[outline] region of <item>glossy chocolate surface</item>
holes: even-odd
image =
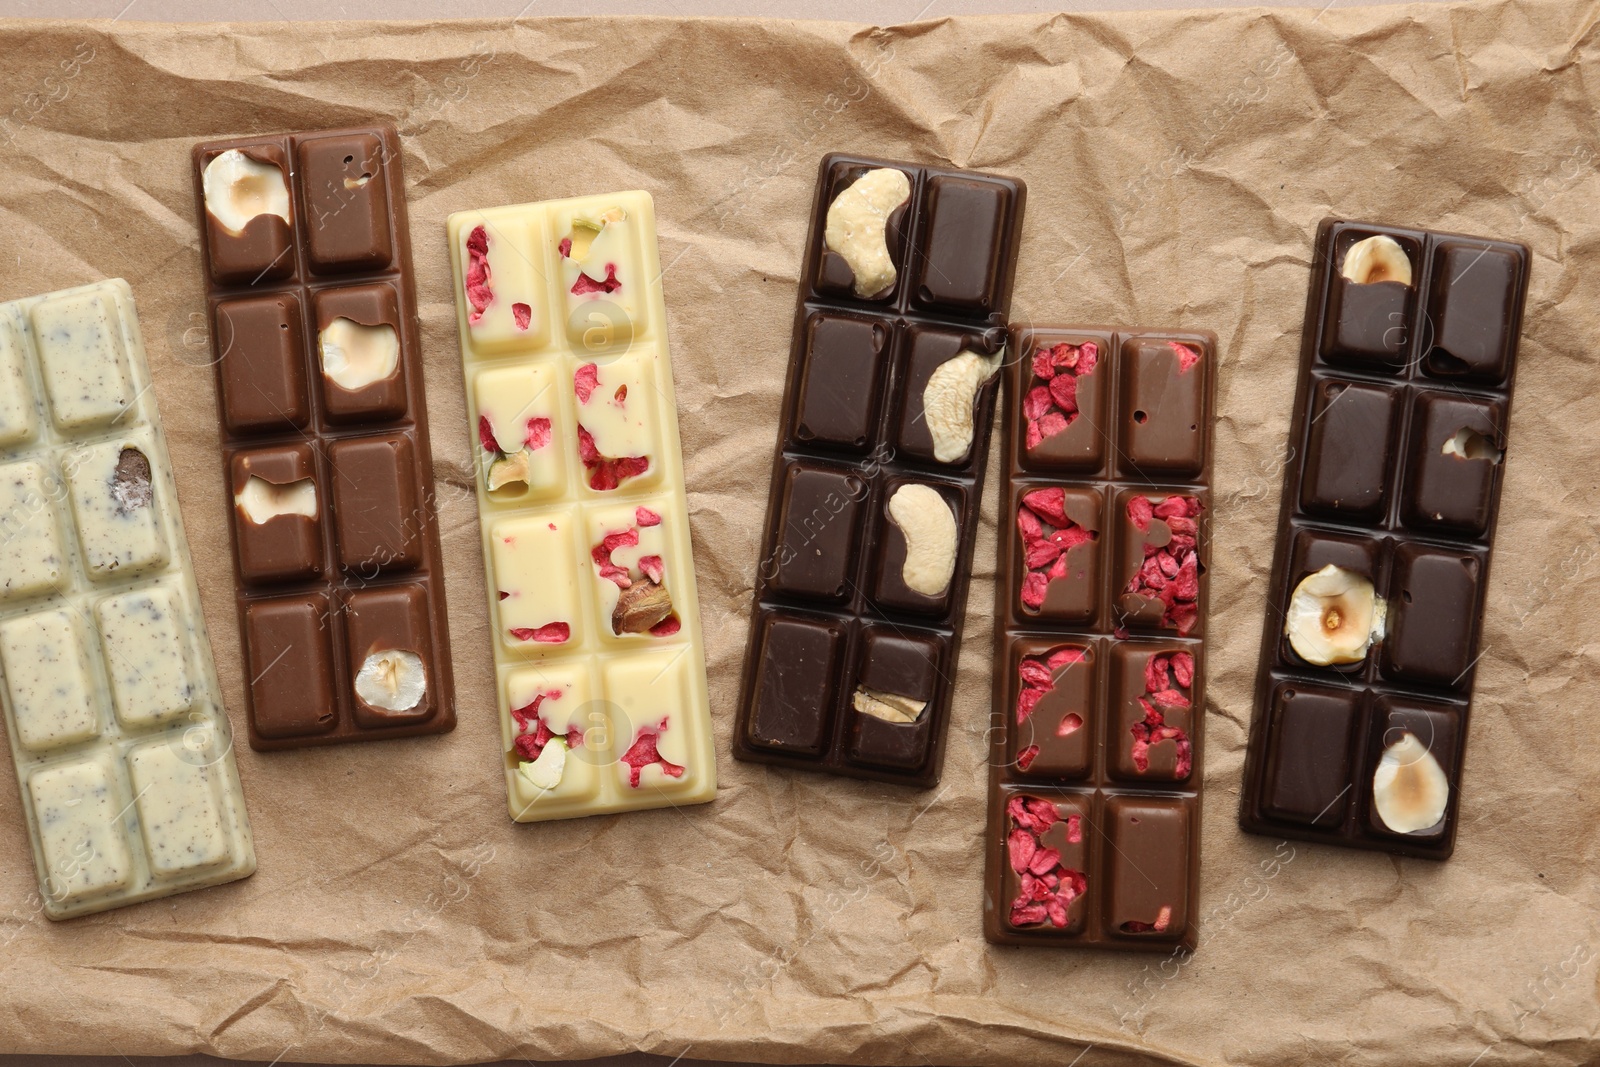
[[[972,446],[952,463],[939,461],[923,407],[924,390],[939,367],[966,350],[989,357],[1002,347],[1026,191],[1020,182],[992,175],[830,154],[821,164],[796,315],[789,371],[733,746],[737,758],[925,787],[939,780],[999,374],[989,377],[974,395]],[[833,201],[866,172],[879,168],[901,169],[910,179],[911,198],[888,217],[887,242],[897,279],[885,291],[865,299],[855,294],[852,267],[824,244],[825,219]],[[924,595],[905,584],[906,537],[888,515],[888,502],[901,485],[932,486],[955,516],[958,548],[953,579],[939,595]],[[855,710],[852,696],[861,687],[927,703],[914,722],[892,722]]]
[[[246,691],[251,747],[268,750],[446,732],[455,726],[454,695],[398,135],[386,127],[203,143],[193,150],[229,500],[257,479],[280,488],[309,480],[315,491],[314,514],[281,514],[257,523],[238,505],[231,508],[239,616],[248,671]],[[292,223],[270,214],[257,215],[234,235],[207,209],[203,179],[206,164],[229,148],[281,169],[287,182]],[[321,332],[340,319],[366,327],[387,327],[399,341],[394,370],[349,389],[324,372]],[[427,684],[417,703],[399,711],[373,706],[356,693],[355,677],[369,656],[392,650],[412,651],[422,662]]]
[[[1197,936],[1212,422],[1218,357],[1215,336],[1208,332],[1041,327],[1013,328],[1007,368],[1001,520],[996,586],[996,631],[984,909],[984,933],[991,942],[1165,952],[1194,949]]]
[[[1436,859],[1449,858],[1456,837],[1462,761],[1503,468],[1517,344],[1528,281],[1529,252],[1518,243],[1328,219],[1317,233],[1287,469],[1239,816],[1246,831]],[[1319,667],[1300,658],[1285,635],[1285,611],[1299,582],[1330,563],[1368,579],[1387,608],[1386,634],[1355,664]],[[1384,750],[1410,732],[1439,764],[1451,788],[1442,818],[1432,827],[1401,834],[1384,825],[1374,800],[1374,774]],[[1351,244],[1374,235],[1391,236],[1412,262],[1412,282],[1351,283],[1338,270]]]

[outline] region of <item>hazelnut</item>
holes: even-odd
[[[533,786],[541,790],[550,790],[558,786],[563,776],[568,750],[565,738],[551,737],[534,760],[519,763],[518,773]]]
[[[320,331],[319,340],[324,375],[347,391],[357,391],[393,375],[398,365],[399,341],[395,328],[387,324],[368,326],[340,316]]]
[[[908,588],[925,596],[940,597],[950,585],[955,567],[959,533],[954,513],[943,496],[929,485],[912,483],[900,486],[889,500],[888,508],[889,517],[900,530],[906,540],[906,554],[901,577]]]
[[[112,479],[112,492],[119,514],[127,514],[138,508],[149,506],[153,498],[150,461],[139,449],[129,446],[121,449]]]
[[[863,686],[856,689],[852,698],[852,705],[857,712],[875,717],[888,722],[907,724],[916,722],[928,702],[905,696],[876,691]]]
[[[426,674],[421,658],[413,652],[401,650],[387,650],[370,654],[356,675],[354,687],[359,698],[374,709],[393,712],[406,712],[416,707],[422,700],[426,690]]]
[[[259,525],[281,516],[301,516],[317,518],[318,512],[315,484],[311,479],[302,479],[284,484],[270,482],[253,474],[235,497],[236,504],[252,523]]]
[[[974,434],[973,404],[977,391],[999,369],[1004,353],[1003,349],[990,358],[965,350],[939,366],[930,377],[923,395],[924,414],[933,442],[935,460],[950,463],[961,460],[970,450]]]
[[[903,171],[891,168],[880,168],[865,173],[835,198],[828,209],[824,236],[826,247],[842,257],[853,272],[855,294],[863,298],[875,297],[894,285],[897,274],[887,243],[886,230],[890,215],[910,199],[911,185]]]
[[[215,156],[205,167],[202,180],[204,201],[208,212],[227,233],[239,236],[251,220],[263,214],[276,215],[288,223],[290,219],[288,190],[283,171],[274,165],[254,160],[235,148]]]
[[[1373,797],[1377,814],[1384,825],[1396,833],[1412,833],[1436,827],[1445,814],[1450,791],[1448,780],[1436,759],[1425,745],[1409,731],[1404,731],[1399,740],[1385,748],[1373,778]]]
[[[1320,666],[1361,662],[1372,644],[1383,638],[1387,605],[1377,598],[1372,584],[1367,578],[1330,564],[1301,580],[1294,591],[1286,615],[1285,631],[1295,652],[1308,662]]]
[[[1403,248],[1390,236],[1376,235],[1355,243],[1347,250],[1340,270],[1346,280],[1358,284],[1366,284],[1394,281],[1406,286],[1412,285],[1412,266]]]
[[[1499,463],[1503,458],[1504,452],[1494,444],[1490,438],[1465,426],[1445,441],[1441,449],[1441,454],[1447,456],[1455,456],[1465,460],[1487,460],[1492,463]]]

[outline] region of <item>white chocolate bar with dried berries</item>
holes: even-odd
[[[448,223],[484,552],[510,815],[517,821],[537,821],[711,801],[717,789],[708,696],[652,202],[642,191],[455,213]]]

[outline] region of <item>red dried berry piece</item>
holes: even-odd
[[[649,468],[649,457],[608,458],[601,455],[589,431],[580,425],[578,429],[580,459],[590,471],[590,487],[598,491],[616,490],[626,479],[644,474]]]
[[[640,785],[641,774],[644,768],[654,765],[659,765],[663,774],[672,778],[682,777],[686,768],[670,763],[658,751],[659,737],[668,727],[668,719],[664,717],[654,728],[642,728],[637,738],[620,759],[629,767],[630,786],[636,788]]]
[[[531,307],[524,303],[513,303],[512,308],[513,319],[517,329],[524,331],[528,329],[531,322]]]
[[[638,563],[640,570],[653,581],[659,584],[664,581],[664,567],[662,558],[657,555],[642,556]]]
[[[1082,839],[1082,816],[1074,814],[1068,817],[1066,821],[1068,826],[1067,833],[1067,841],[1074,844],[1081,843]]]
[[[1164,498],[1161,503],[1153,507],[1152,512],[1154,516],[1165,520],[1177,517],[1187,517],[1198,512],[1191,511],[1190,502],[1193,498],[1173,495]]]
[[[1010,819],[1017,820],[1021,818],[1026,814],[1026,810],[1023,799],[1020,795],[1014,795],[1009,800],[1007,806],[1007,814]]]
[[[1171,662],[1172,673],[1178,685],[1186,689],[1192,689],[1194,678],[1194,660],[1192,654],[1185,652],[1177,652],[1172,655]]]
[[[1170,655],[1166,654],[1152,655],[1147,661],[1145,671],[1145,689],[1147,693],[1167,688],[1168,669],[1170,661]]]
[[[1076,377],[1070,374],[1062,374],[1051,380],[1049,391],[1051,398],[1060,409],[1064,416],[1070,416],[1077,413],[1078,409],[1076,398],[1077,382]]]
[[[1052,401],[1049,386],[1035,386],[1025,397],[1022,410],[1025,417],[1031,419],[1038,419],[1050,410]]]
[[[1055,804],[1051,801],[1035,797],[1025,797],[1025,806],[1038,824],[1038,832],[1042,833],[1060,819]]]
[[[1031,572],[1024,577],[1020,594],[1022,602],[1026,607],[1036,611],[1042,607],[1049,581],[1043,573]]]
[[[676,615],[672,615],[650,628],[649,632],[652,636],[661,637],[667,637],[678,633],[681,628],[681,622]]]
[[[552,438],[552,423],[550,419],[545,417],[535,417],[527,420],[524,444],[529,450],[537,450],[549,444]]]
[[[1030,544],[1043,538],[1043,525],[1038,516],[1025,506],[1019,507],[1017,519],[1018,528],[1025,545]]]
[[[587,404],[594,390],[598,384],[598,368],[596,364],[587,363],[580,366],[574,374],[574,388],[578,401],[583,404]]]
[[[663,520],[659,514],[649,508],[638,506],[635,513],[636,524],[642,528],[660,525]]]
[[[1047,661],[1048,666],[1054,669],[1082,662],[1087,658],[1085,650],[1078,648],[1062,648],[1052,653]]]
[[[1058,850],[1047,848],[1039,848],[1031,858],[1028,867],[1031,872],[1037,876],[1042,876],[1051,871],[1059,864],[1061,856]]]
[[[565,237],[558,244],[558,249],[562,258],[570,258],[572,241],[570,237]]]
[[[1024,749],[1018,754],[1016,762],[1020,770],[1027,771],[1036,757],[1038,756],[1040,750],[1038,745],[1030,745]]]
[[[1076,370],[1079,377],[1092,373],[1097,365],[1098,355],[1098,343],[1090,341],[1079,346],[1078,362]]]
[[[1043,663],[1035,659],[1024,658],[1019,665],[1019,674],[1024,684],[1030,686],[1042,687],[1048,689],[1053,685],[1053,672]]]
[[[535,628],[510,628],[509,633],[518,640],[554,644],[563,643],[570,639],[570,625],[564,622],[554,622]]]
[[[1057,737],[1066,737],[1080,729],[1083,724],[1083,720],[1077,713],[1069,713],[1062,718],[1057,730]]]
[[[1030,868],[1033,857],[1038,850],[1038,844],[1033,834],[1027,829],[1019,828],[1011,831],[1007,840],[1009,858],[1013,870],[1019,873],[1027,872]]]
[[[1049,566],[1061,555],[1061,546],[1049,540],[1042,540],[1026,547],[1024,555],[1024,562],[1026,567],[1031,570],[1035,570]]]
[[[1189,345],[1177,342],[1168,342],[1169,346],[1177,357],[1179,374],[1187,373],[1201,358],[1200,353]]]
[[[602,281],[596,281],[584,273],[580,272],[570,291],[574,295],[586,295],[595,293],[610,294],[621,288],[621,283],[616,277],[616,264],[606,264],[606,278]]]
[[[480,415],[478,430],[481,448],[497,456],[503,455],[495,436],[488,416]]]
[[[1136,921],[1129,921],[1122,924],[1122,929],[1127,932],[1164,932],[1170,923],[1171,907],[1164,905],[1159,910],[1157,919],[1151,923]]]
[[[1016,926],[1023,926],[1043,922],[1048,918],[1048,912],[1044,905],[1026,904],[1019,900],[1013,904],[1011,915],[1011,925]]]
[[[1017,723],[1023,723],[1032,713],[1047,691],[1043,689],[1031,687],[1022,688],[1019,694],[1017,702]]]
[[[469,235],[466,245],[468,265],[464,281],[465,294],[472,309],[468,316],[469,323],[475,324],[480,321],[485,311],[493,299],[489,266],[487,258],[488,237],[485,225],[478,225]]]
[[[520,731],[527,731],[530,723],[537,715],[540,707],[545,699],[559,699],[561,694],[560,690],[551,690],[536,694],[531,702],[519,708],[510,708],[510,713],[518,725]]]
[[[1055,349],[1040,349],[1035,351],[1032,361],[1032,372],[1035,378],[1048,382],[1056,375],[1056,366],[1054,358]]]
[[[1044,520],[1059,529],[1071,526],[1071,521],[1064,512],[1065,490],[1059,486],[1034,490],[1024,495],[1023,504]]]
[[[1139,532],[1148,532],[1153,514],[1153,509],[1148,498],[1142,495],[1133,497],[1128,501],[1127,510],[1129,519]]]

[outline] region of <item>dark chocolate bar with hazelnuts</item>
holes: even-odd
[[[454,695],[399,138],[392,126],[202,142],[192,154],[231,526],[251,747],[272,750],[447,732],[455,726]]]
[[[1248,832],[1440,860],[1450,857],[1456,837],[1463,757],[1503,470],[1516,358],[1529,272],[1529,249],[1520,243],[1327,218],[1318,228],[1302,338],[1301,361],[1241,799],[1240,824]]]
[[[991,942],[1165,952],[1193,950],[1198,930],[1200,803],[1216,337],[1205,331],[1058,327],[1012,329],[1006,371],[996,622],[984,928]]]
[[[740,699],[732,751],[740,759],[924,787],[940,777],[1023,211],[1026,189],[1018,180],[987,174],[830,154],[821,161],[797,309]]]

